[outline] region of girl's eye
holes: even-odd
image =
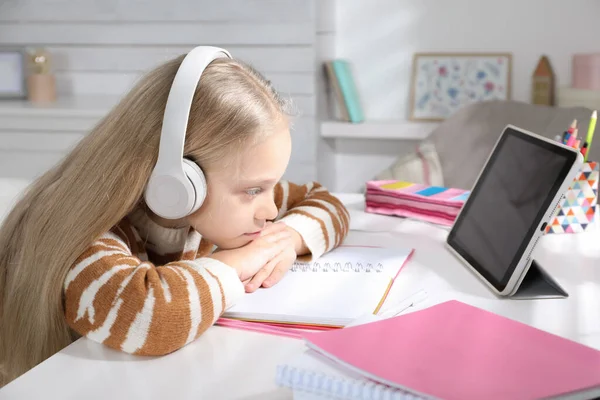
[[[245,192],[249,195],[252,196],[256,196],[262,192],[262,189],[260,188],[252,188],[254,189],[249,189]]]

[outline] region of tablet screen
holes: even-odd
[[[488,281],[500,291],[504,289],[543,217],[577,157],[576,153],[527,135],[508,127],[495,149],[456,221],[448,237],[448,243]]]

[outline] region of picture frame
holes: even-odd
[[[7,99],[23,99],[27,98],[27,53],[25,48],[15,47],[0,46],[0,100]]]
[[[511,99],[512,63],[512,53],[424,53],[414,53],[413,60],[409,102],[409,119],[415,121],[439,121],[445,119],[464,106],[482,101]]]

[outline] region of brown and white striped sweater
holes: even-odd
[[[192,228],[170,229],[156,225],[141,207],[122,220],[119,224],[96,240],[76,261],[68,273],[64,285],[65,316],[70,327],[80,335],[122,351],[142,355],[163,355],[174,351],[196,339],[218,319],[220,315],[244,294],[244,287],[233,268],[206,256],[215,250],[213,244],[201,238],[200,234]],[[311,253],[313,259],[341,244],[348,231],[349,214],[341,202],[318,183],[310,183],[302,186],[282,181],[275,188],[275,201],[279,211],[277,219],[285,221],[287,225],[299,232]]]

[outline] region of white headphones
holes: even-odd
[[[192,100],[201,76],[205,68],[215,59],[224,57],[231,58],[230,53],[221,48],[206,46],[201,46],[193,49],[188,53],[182,62],[173,81],[167,101],[162,126],[158,158],[145,190],[145,201],[149,208],[158,216],[169,219],[175,219],[182,218],[196,211],[202,204],[206,196],[207,190],[206,179],[202,170],[196,163],[183,157],[184,146],[187,126]]]

